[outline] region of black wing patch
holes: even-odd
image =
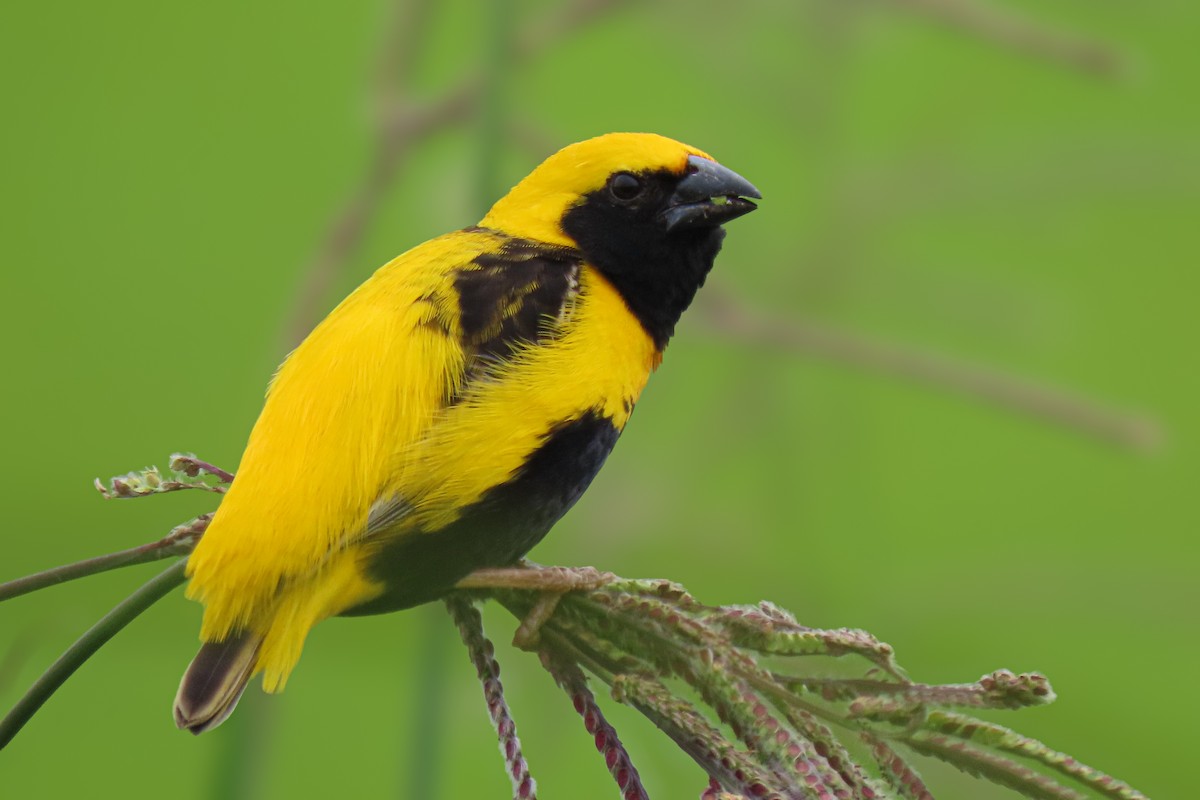
[[[581,260],[575,251],[550,247],[522,240],[509,240],[497,252],[480,255],[456,274],[454,285],[458,298],[463,346],[473,356],[468,378],[474,377],[497,362],[508,359],[514,351],[525,344],[541,342],[553,335],[554,323],[563,317],[577,293]]]

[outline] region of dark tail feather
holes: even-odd
[[[262,637],[243,631],[223,641],[203,644],[182,678],[174,706],[174,716],[177,726],[197,734],[218,726],[233,712],[251,676]]]

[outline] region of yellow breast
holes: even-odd
[[[494,375],[475,384],[458,403],[443,411],[425,439],[398,452],[396,478],[389,490],[415,504],[414,523],[424,530],[436,530],[455,520],[459,510],[479,500],[488,490],[509,480],[555,426],[593,409],[611,420],[618,431],[624,426],[659,357],[652,342],[609,281],[587,265],[581,270],[579,298],[561,321],[553,343],[528,346]]]

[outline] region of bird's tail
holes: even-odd
[[[234,634],[222,641],[204,643],[183,676],[174,705],[174,717],[178,727],[199,734],[220,724],[233,712],[253,673],[262,641],[261,635],[243,631]]]

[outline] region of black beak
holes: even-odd
[[[688,160],[688,173],[680,182],[659,217],[668,232],[698,227],[715,227],[752,211],[758,207],[746,197],[761,199],[761,193],[750,183],[734,172],[713,161],[692,155]]]

